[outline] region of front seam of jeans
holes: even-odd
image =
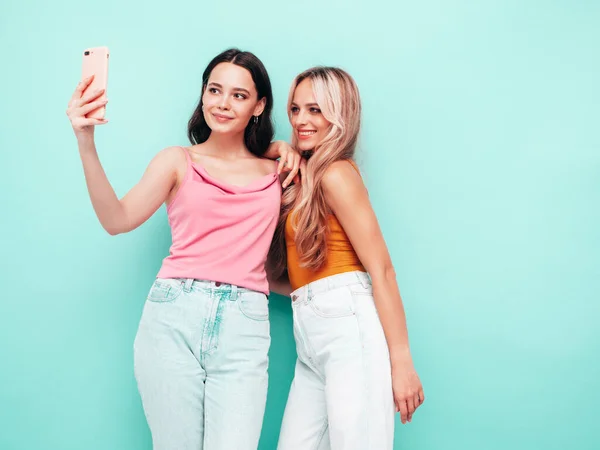
[[[316,356],[316,353],[312,347],[306,336],[307,335],[304,329],[298,313],[297,321],[298,325],[299,333],[301,337],[304,348],[305,348],[307,359],[306,365],[312,369],[323,382],[325,382],[325,378],[318,369],[317,366],[312,357],[312,355]],[[311,307],[309,304],[300,305],[300,306]]]
[[[324,437],[328,427],[328,421],[329,420],[325,419],[321,428],[321,430],[318,436],[314,450],[318,450],[319,447]]]

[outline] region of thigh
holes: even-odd
[[[177,291],[177,282],[165,281],[166,285],[156,288],[156,282],[146,302],[134,344],[134,371],[143,407],[151,433],[155,450],[169,450],[175,448],[188,450],[197,450],[202,448],[203,436],[203,413],[205,372],[194,354],[190,350],[190,343],[179,323],[181,304],[186,302],[180,297],[187,294]],[[169,283],[173,284],[170,290],[165,288]]]
[[[329,449],[329,439],[327,411],[325,397],[325,386],[323,381],[311,368],[301,361],[297,359],[294,377],[286,406],[279,439],[278,450],[324,450]]]
[[[207,374],[205,397],[205,448],[209,450],[256,450],[260,436],[267,397],[268,379],[268,353],[270,345],[270,330],[268,314],[268,300],[264,294],[244,292],[227,303],[224,307],[214,350],[204,357]]]
[[[374,448],[392,448],[393,443],[395,407],[393,396],[389,350],[383,329],[378,314],[372,293],[371,285],[365,287],[358,285],[351,289],[356,310],[358,323],[361,335],[361,343],[364,365],[365,380],[367,388],[367,408],[369,412],[370,420],[369,424],[371,440],[380,444]]]
[[[391,370],[386,339],[376,310],[370,289],[357,285],[335,291],[336,304],[343,305],[350,304],[351,314],[341,317],[319,318],[328,321],[329,334],[328,344],[320,349],[326,378],[326,395],[331,447],[335,450],[360,450],[371,449],[384,450],[391,449],[393,445],[394,410],[391,380]]]

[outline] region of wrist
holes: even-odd
[[[94,145],[94,134],[93,130],[89,131],[83,131],[75,132],[76,139],[79,145],[82,146],[89,146],[90,144]]]
[[[412,356],[408,347],[401,347],[397,348],[390,348],[390,360],[392,368],[397,367],[404,367],[408,365],[413,365]]]

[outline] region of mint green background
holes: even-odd
[[[90,205],[72,132],[64,111],[79,77],[81,51],[87,46],[108,45],[111,50],[108,125],[96,131],[100,155],[115,189],[122,196],[139,178],[152,156],[166,145],[185,144],[185,127],[199,94],[201,72],[211,57],[232,44],[253,51],[263,60],[273,79],[278,138],[290,135],[284,107],[292,76],[314,64],[342,65],[354,75],[361,89],[364,105],[364,127],[360,158],[372,199],[395,264],[408,316],[414,357],[428,400],[409,426],[397,425],[396,448],[426,450],[586,450],[599,449],[598,408],[600,401],[600,262],[599,3],[591,1],[372,1],[353,4],[343,1],[218,1],[122,2],[10,1],[0,5],[1,80],[0,113],[0,182],[4,194],[1,224],[0,449],[89,450],[150,449],[151,444],[132,373],[132,344],[146,293],[171,242],[164,207],[136,232],[112,238],[103,232]],[[295,359],[289,307],[284,298],[272,298],[271,386],[260,450],[274,449]]]

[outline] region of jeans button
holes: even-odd
[[[215,282],[215,286],[217,287],[221,286],[222,283],[220,282]]]
[[[298,299],[297,295],[292,295],[292,301],[296,301]]]

